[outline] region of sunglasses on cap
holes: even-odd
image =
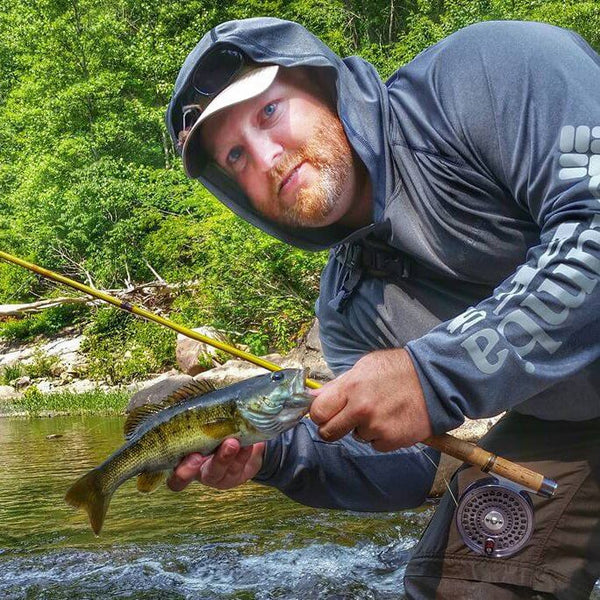
[[[191,84],[194,90],[199,94],[203,96],[211,96],[215,95],[225,88],[240,71],[244,65],[245,57],[241,51],[235,48],[226,46],[224,47],[218,47],[206,54],[196,67],[191,79]]]
[[[195,68],[190,81],[190,85],[193,91],[205,98],[209,98],[218,94],[239,74],[245,63],[245,55],[239,50],[232,47],[218,47],[207,53]],[[198,103],[184,105],[182,109],[183,131],[190,129],[202,111],[202,107]]]

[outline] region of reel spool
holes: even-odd
[[[530,539],[533,532],[534,514],[532,501],[527,492],[516,487],[508,482],[501,484],[497,478],[489,477],[475,482],[468,487],[461,498],[455,513],[455,519],[458,530],[467,547],[479,554],[490,557],[509,557],[520,551]]]

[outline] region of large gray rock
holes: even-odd
[[[184,373],[193,376],[212,368],[217,362],[218,350],[210,345],[190,338],[178,333],[176,348],[176,359],[180,370]],[[201,327],[193,329],[193,331],[225,343],[230,343],[224,333],[210,327]]]
[[[33,354],[33,347],[26,347],[24,348],[13,348],[5,350],[0,354],[0,367],[11,365],[13,365],[19,362],[22,362],[26,359],[30,358]]]
[[[79,367],[85,363],[84,357],[79,352],[80,346],[84,338],[83,334],[72,338],[58,338],[42,345],[40,349],[43,353],[51,356],[55,356],[59,359],[62,369],[70,373],[75,373]]]
[[[459,427],[449,432],[453,436],[463,440],[475,443],[488,432],[491,428],[505,413],[500,414],[500,415],[493,417],[474,420],[468,419]]]
[[[140,406],[152,403],[157,403],[163,400],[184,385],[194,381],[191,376],[183,374],[179,374],[166,377],[162,376],[152,381],[146,386],[135,393],[131,398],[125,411],[128,412]]]
[[[76,394],[90,392],[99,389],[106,391],[110,391],[110,389],[107,385],[99,384],[98,382],[86,379],[76,379],[72,381],[67,383],[56,391],[75,393]],[[61,381],[64,383],[64,380]]]
[[[17,389],[22,389],[28,387],[32,382],[32,381],[31,377],[27,376],[23,376],[16,379],[12,382],[13,386]]]
[[[15,388],[9,385],[0,385],[0,403],[5,402],[11,401],[20,397],[21,395]]]
[[[51,381],[47,379],[36,380],[35,386],[40,393],[51,393],[57,391],[55,384]]]
[[[36,356],[40,355],[45,356],[55,356],[58,360],[57,371],[66,371],[72,373],[76,373],[79,367],[85,363],[85,359],[79,352],[80,346],[83,339],[82,334],[75,337],[59,337],[44,343],[38,343],[21,346],[6,345],[0,348],[0,367],[22,363],[26,364],[36,360]]]
[[[219,367],[206,371],[195,376],[193,380],[205,380],[215,385],[216,388],[221,388],[254,376],[263,374],[269,371],[263,368],[241,360],[230,360]],[[265,357],[268,361],[271,358]]]
[[[428,495],[431,498],[436,498],[442,496],[448,488],[451,479],[455,472],[462,463],[463,462],[445,454],[442,454],[439,462],[433,484]]]
[[[308,333],[303,337],[298,346],[283,358],[281,365],[287,367],[305,367],[307,370],[307,376],[318,381],[323,382],[333,379],[334,375],[328,367],[323,356],[319,335],[319,325],[317,320],[315,319]]]
[[[193,381],[209,381],[218,389],[238,382],[245,379],[268,372],[268,370],[254,365],[245,361],[236,359],[228,361],[222,365],[198,374],[194,377],[174,371],[159,376],[144,383],[140,390],[138,384],[130,385],[127,389],[135,392],[130,400],[127,408],[128,412],[134,408],[148,403],[159,402],[182,386]],[[282,357],[276,353],[262,357],[262,358],[275,364],[280,364]]]
[[[503,415],[499,415],[495,417],[475,420],[466,419],[464,423],[459,427],[449,432],[453,436],[476,444]],[[444,494],[455,471],[463,462],[448,455],[442,454],[441,458],[430,493],[430,497],[438,497]]]

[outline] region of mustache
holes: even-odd
[[[287,153],[266,173],[273,193],[277,195],[283,183],[291,171],[307,159],[306,144],[297,150],[291,153]]]

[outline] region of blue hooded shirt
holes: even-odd
[[[179,75],[166,120],[173,139],[178,133],[183,90],[200,56],[220,42],[239,46],[255,62],[326,69],[335,88],[336,108],[349,141],[365,165],[371,179],[374,207],[373,224],[355,232],[336,225],[317,229],[287,228],[258,215],[240,189],[209,162],[199,180],[233,211],[271,235],[304,249],[352,248],[370,239],[380,242],[406,266],[398,276],[382,277],[365,270],[353,274],[343,253],[333,251],[321,277],[321,291],[316,307],[325,357],[336,375],[350,368],[363,355],[378,348],[407,347],[417,370],[435,434],[457,427],[465,417],[480,418],[514,410],[544,419],[584,420],[600,416],[599,306],[600,250],[600,60],[597,54],[575,33],[540,23],[488,22],[467,27],[424,51],[384,83],[370,64],[358,57],[340,58],[299,24],[265,18],[228,22],[211,30],[191,53]],[[269,444],[265,468],[273,482],[289,462],[297,430]],[[410,476],[421,482],[420,495],[433,474],[418,449],[408,449],[402,457],[418,466]],[[406,498],[390,502],[399,508]]]

